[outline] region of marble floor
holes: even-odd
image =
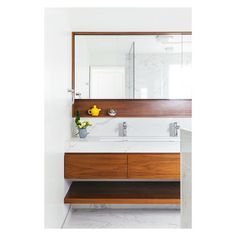
[[[71,213],[65,223],[63,228],[180,228],[180,209],[112,209],[106,208],[108,209],[71,209]]]

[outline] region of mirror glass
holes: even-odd
[[[180,99],[186,99],[191,98],[191,54],[191,35],[75,35],[74,56],[74,69],[76,98],[85,99]]]

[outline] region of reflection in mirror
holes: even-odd
[[[130,99],[134,98],[139,99],[184,99],[191,98],[191,35],[75,35],[75,43],[74,47],[75,53],[75,91],[81,94],[79,98],[86,99]]]

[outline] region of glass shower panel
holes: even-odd
[[[134,71],[135,61],[135,42],[132,42],[130,46],[130,48],[127,54],[126,59],[126,98],[130,99],[134,98],[135,77]]]
[[[152,35],[150,36],[141,36],[136,39],[135,43],[136,47],[135,54],[135,98],[148,99],[168,99],[172,96],[172,92],[170,82],[172,82],[172,78],[169,77],[172,76],[177,79],[173,82],[178,82],[177,78],[172,74],[180,70],[182,63],[182,54],[181,35]]]

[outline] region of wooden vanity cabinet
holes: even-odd
[[[180,157],[179,153],[167,153],[147,154],[142,153],[138,154],[128,154],[128,178],[131,179],[151,179],[172,180],[179,180],[180,178]]]
[[[65,153],[64,162],[64,178],[74,180],[71,185],[64,199],[64,204],[180,204],[180,153],[134,153],[130,154],[116,153]]]
[[[66,152],[64,162],[65,166],[64,175],[66,179],[149,179],[172,180],[180,180],[180,157],[179,153],[133,153],[131,154],[115,153],[67,153]]]
[[[127,179],[127,155],[125,154],[95,153],[66,153],[64,159],[64,177],[67,179]]]

